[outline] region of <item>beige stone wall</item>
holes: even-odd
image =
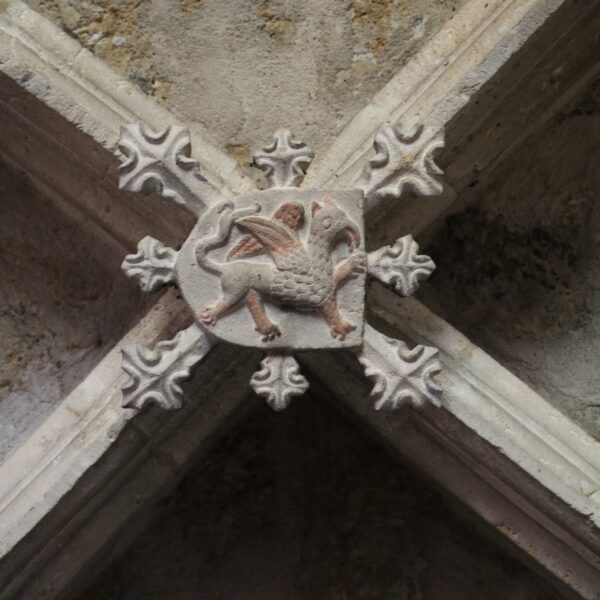
[[[92,2],[77,0],[30,0],[29,4],[46,15],[119,72],[123,74],[185,121],[203,123],[217,146],[227,148],[228,152],[242,163],[247,163],[252,145],[268,141],[275,128],[288,126],[318,152],[327,146],[338,132],[421,46],[460,5],[462,0],[226,0],[99,0]]]

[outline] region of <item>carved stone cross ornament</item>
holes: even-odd
[[[396,408],[405,403],[419,405],[427,401],[439,406],[440,389],[433,378],[441,371],[436,349],[418,345],[411,349],[403,342],[388,338],[364,323],[366,277],[376,278],[402,296],[411,295],[436,267],[430,258],[419,254],[416,242],[409,235],[369,254],[365,252],[364,209],[369,200],[379,196],[400,198],[407,187],[424,196],[442,193],[441,171],[433,161],[433,152],[443,145],[443,134],[421,127],[408,137],[395,127],[383,127],[375,138],[375,153],[354,190],[300,188],[314,153],[287,130],[277,131],[271,144],[253,155],[254,164],[263,171],[269,188],[233,198],[221,197],[202,177],[197,163],[191,158],[190,134],[185,128],[172,126],[156,133],[139,124],[122,126],[120,149],[125,158],[120,169],[120,188],[131,191],[156,191],[168,200],[184,205],[199,218],[179,252],[148,236],[138,243],[137,253],[125,257],[123,271],[149,293],[167,284],[176,284],[194,316],[195,324],[151,349],[139,347],[123,350],[123,365],[130,378],[123,390],[123,406],[137,409],[152,401],[166,409],[179,409],[184,398],[180,384],[217,341],[264,349],[265,356],[249,385],[277,411],[286,408],[293,397],[303,394],[309,386],[292,354],[295,350],[352,349],[375,384],[372,393],[376,409]]]

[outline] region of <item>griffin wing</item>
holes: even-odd
[[[265,247],[255,238],[250,235],[246,235],[231,249],[226,258],[227,262],[228,261],[262,255],[266,253]]]
[[[272,220],[283,225],[293,234],[301,227],[304,221],[304,209],[301,204],[294,202],[286,202],[277,209],[272,216]],[[266,253],[266,249],[256,238],[251,235],[246,235],[231,249],[227,256],[228,261],[262,255]]]
[[[305,251],[300,241],[292,234],[288,228],[281,224],[267,218],[251,216],[242,218],[236,221],[236,225],[250,234],[271,256],[279,269],[288,269],[290,256],[296,253]]]

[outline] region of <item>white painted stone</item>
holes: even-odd
[[[410,235],[400,238],[392,245],[383,247],[368,254],[368,271],[371,276],[379,280],[386,285],[393,288],[396,293],[404,297],[409,296],[416,292],[421,282],[432,274],[435,268],[435,264],[429,256],[419,254],[419,246]]]
[[[130,376],[130,380],[123,386],[123,407],[140,409],[149,404],[154,403],[164,409],[173,410],[181,408],[183,401],[183,392],[180,384],[189,378],[191,369],[205,357],[215,342],[205,334],[198,325],[194,324],[179,332],[173,339],[160,341],[151,350],[140,345],[123,349],[123,369]]]
[[[286,129],[280,129],[275,133],[271,144],[253,153],[254,164],[265,173],[269,187],[292,187],[299,186],[304,178],[306,171],[314,157],[313,151],[303,142],[295,139],[290,131]]]
[[[3,3],[0,13],[0,51],[2,71],[22,84],[25,89],[82,129],[101,145],[113,152],[117,150],[121,126],[131,122],[141,122],[158,132],[167,125],[178,126],[178,120],[160,105],[147,97],[134,85],[116,73],[76,41],[19,0]],[[211,144],[201,126],[197,123],[190,127],[191,141],[195,148],[195,158],[201,166],[203,175],[212,186],[226,195],[245,192],[254,187],[254,182],[242,174],[234,160]]]
[[[124,126],[119,147],[126,158],[121,167],[120,187],[141,192],[149,185],[168,198],[202,215],[172,264],[175,253],[143,238],[137,255],[126,258],[123,265],[127,275],[137,277],[147,290],[175,279],[199,324],[220,340],[244,346],[291,351],[296,350],[362,346],[366,260],[363,221],[364,202],[361,191],[297,190],[314,155],[304,143],[294,139],[288,129],[276,132],[272,144],[255,154],[254,161],[265,173],[270,190],[252,193],[230,200],[218,201],[213,193],[209,208],[202,213],[202,203],[186,182],[198,166],[189,157],[191,150],[189,136],[182,128],[167,128],[157,134],[140,125]],[[393,194],[398,200],[407,185],[424,195],[433,195],[443,190],[437,176],[442,172],[433,162],[432,153],[443,144],[443,133],[420,127],[408,138],[397,129],[385,128],[374,139],[378,154],[365,169],[363,187],[371,200]],[[386,353],[390,346],[373,329],[371,342],[359,355],[370,376],[375,378],[374,396],[380,399],[385,382],[394,379],[393,387],[376,404],[377,408],[397,409],[403,402],[403,380],[408,380],[412,402],[419,403],[426,399],[436,402],[432,377],[438,370],[432,354],[399,346],[396,352]],[[371,273],[398,284],[400,277],[383,272],[392,265],[405,268],[405,286],[395,285],[399,293],[411,294],[430,264],[416,268],[415,244],[403,243],[398,257],[389,246],[373,254]],[[180,399],[161,392],[158,403],[165,408],[181,407]],[[151,376],[168,381],[171,361],[167,360],[161,377],[161,360]],[[140,353],[134,364],[132,355],[125,355],[125,368],[130,372],[133,364],[140,373]],[[272,395],[260,388],[268,401],[282,408],[288,403],[273,400]],[[272,371],[285,379],[286,368]],[[344,256],[338,249],[345,244],[348,250]]]
[[[370,159],[358,184],[368,198],[368,206],[388,197],[400,199],[406,186],[412,189],[418,194],[428,196],[442,194],[443,186],[440,176],[443,172],[434,162],[434,153],[445,145],[443,130],[436,130],[420,125],[411,133],[403,131],[400,126],[382,127],[374,137],[375,156]]]
[[[176,269],[177,282],[195,317],[217,338],[236,344],[267,349],[294,349],[354,347],[361,344],[363,324],[365,269],[362,195],[360,191],[315,191],[289,188],[285,190],[274,189],[250,194],[237,198],[234,204],[217,205],[204,214],[178,254]],[[322,304],[333,293],[343,320],[351,324],[352,329],[345,332],[330,323],[319,311]],[[248,306],[247,296],[252,289],[259,294],[270,324],[261,332]],[[354,278],[345,280],[335,293],[335,267],[346,260],[357,261],[351,273]],[[287,207],[300,211],[301,217],[293,234],[276,215]],[[251,227],[256,227],[260,236],[280,235],[271,254],[248,233]],[[219,303],[228,303],[219,319],[213,316]],[[279,246],[294,243],[292,251],[280,252]],[[236,253],[248,252],[247,258],[238,258]],[[346,230],[351,230],[351,237],[345,236]]]
[[[156,132],[141,124],[122,125],[119,141],[119,149],[125,158],[120,167],[119,185],[121,189],[136,192],[148,192],[155,191],[165,198],[185,206],[191,212],[199,216],[208,204],[218,201],[219,196],[200,174],[198,161],[191,158],[191,141],[189,129],[179,126],[162,127]]]
[[[127,276],[137,281],[141,289],[145,292],[154,291],[162,286],[174,281],[175,275],[174,271],[177,255],[176,251],[166,246],[151,236],[147,236],[138,243],[138,253],[126,256],[122,264],[122,269]]]
[[[406,404],[411,404],[417,407],[422,406],[428,401],[437,407],[441,406],[440,397],[443,390],[434,378],[441,372],[441,365],[438,359],[438,352],[435,348],[418,345],[411,349],[402,341],[389,338],[367,325],[364,345],[358,353],[358,359],[365,368],[365,373],[375,384],[371,394],[375,401],[374,406],[376,410],[387,409],[395,410]]]
[[[293,356],[275,353],[270,353],[260,362],[261,368],[251,378],[250,383],[256,394],[265,397],[267,403],[276,411],[280,411],[288,407],[293,397],[303,395],[308,388],[308,382],[300,372],[300,367]]]

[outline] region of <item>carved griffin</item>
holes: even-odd
[[[366,273],[404,296],[412,294],[435,267],[430,258],[418,254],[418,246],[409,235],[366,255],[365,250],[363,209],[374,197],[399,197],[407,188],[424,195],[439,194],[443,189],[432,153],[443,144],[441,133],[420,127],[408,137],[394,127],[384,127],[375,138],[376,156],[370,160],[360,181],[350,190],[312,190],[299,187],[314,153],[285,130],[277,131],[273,143],[254,155],[255,165],[264,171],[269,190],[250,192],[231,200],[222,197],[201,177],[191,156],[189,133],[179,126],[155,133],[140,125],[123,126],[120,149],[126,157],[121,170],[120,186],[131,191],[153,190],[196,213],[198,222],[178,252],[147,236],[140,242],[137,254],[127,256],[123,264],[124,272],[139,282],[145,292],[175,282],[197,321],[170,341],[158,343],[154,350],[139,348],[124,351],[124,366],[131,379],[124,389],[124,406],[140,408],[151,401],[169,409],[180,407],[183,393],[179,384],[218,340],[241,345],[263,348],[267,353],[251,380],[252,387],[277,411],[286,407],[292,398],[305,392],[308,384],[291,352],[298,349],[347,348],[354,350],[367,375],[375,383],[372,393],[376,408],[395,408],[409,402],[417,407],[427,401],[439,406],[440,389],[434,378],[440,370],[437,350],[419,345],[412,347],[384,336],[363,322]]]
[[[224,315],[235,309],[242,301],[246,302],[257,329],[266,342],[282,335],[279,326],[271,321],[264,308],[263,299],[294,309],[316,311],[326,319],[333,337],[342,340],[357,326],[340,315],[336,299],[337,290],[348,281],[366,271],[366,254],[356,249],[360,246],[361,235],[357,225],[328,196],[322,203],[312,202],[311,219],[306,242],[300,239],[298,230],[303,220],[304,208],[297,203],[287,203],[270,218],[259,216],[243,216],[244,210],[235,211],[230,203],[225,205],[219,224],[219,235],[200,239],[195,248],[196,259],[201,267],[219,277],[223,295],[215,305],[203,308],[199,318],[206,326],[212,326]],[[209,255],[210,251],[228,242],[232,224],[249,233],[228,255],[228,263],[215,262]],[[346,242],[351,255],[335,264],[332,258],[333,249],[342,241]],[[241,259],[264,254],[271,256],[272,264],[247,262]],[[291,218],[292,228],[283,220],[290,215],[295,215]],[[260,211],[260,205],[248,210]]]

